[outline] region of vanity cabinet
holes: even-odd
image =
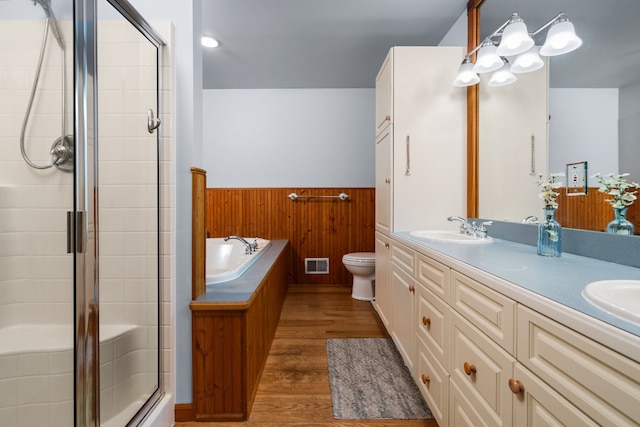
[[[375,160],[375,198],[376,202],[375,207],[375,227],[376,231],[389,235],[391,229],[392,207],[391,199],[392,195],[391,190],[391,185],[392,169],[390,160],[392,155],[391,134],[391,128],[387,127],[376,137]]]
[[[414,251],[396,242],[391,241],[391,296],[392,318],[391,327],[389,331],[407,367],[413,373],[415,340],[414,319],[415,281],[413,276],[415,255]]]
[[[376,272],[375,293],[374,306],[384,326],[389,330],[391,326],[391,304],[392,292],[390,278],[391,280],[391,257],[390,240],[388,236],[377,231],[375,233],[375,248]]]

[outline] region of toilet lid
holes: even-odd
[[[375,264],[375,252],[357,252],[355,253],[350,253],[343,256],[343,260],[345,261],[366,264]]]

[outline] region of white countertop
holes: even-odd
[[[534,246],[498,239],[489,244],[473,245],[433,242],[413,237],[407,232],[395,232],[394,238],[409,247],[448,265],[501,293],[635,360],[640,362],[640,326],[613,315],[589,303],[582,295],[583,288],[591,282],[602,280],[640,280],[640,269],[576,255],[563,253],[560,258],[539,257]]]

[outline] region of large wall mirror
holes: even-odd
[[[479,12],[479,29],[475,43],[482,40],[503,24],[516,11],[526,23],[530,33],[538,29],[560,12],[565,12],[583,41],[583,45],[576,51],[561,56],[547,57],[545,68],[530,74],[519,74],[517,83],[501,88],[487,88],[484,76],[477,89],[478,112],[469,111],[478,119],[477,145],[470,157],[477,156],[477,216],[505,221],[518,222],[531,215],[540,215],[542,206],[535,183],[535,175],[557,172],[567,173],[567,164],[586,162],[587,194],[567,196],[563,188],[560,210],[563,226],[601,231],[613,217],[613,211],[602,193],[598,194],[596,182],[588,177],[596,173],[630,173],[629,180],[640,182],[640,52],[637,42],[640,38],[640,0],[613,0],[609,2],[586,2],[578,0],[485,0],[470,2],[470,31],[472,26],[474,12]],[[629,208],[628,218],[635,224],[636,234],[640,233],[640,200]],[[534,37],[537,46],[544,42],[546,30]],[[498,140],[509,141],[509,146],[497,148]],[[533,87],[533,95],[524,95],[525,89]],[[517,173],[525,175],[524,181],[514,178]],[[516,143],[521,145],[520,151],[511,151]],[[474,135],[473,122],[470,118],[470,135]],[[571,184],[572,175],[562,179]],[[475,188],[470,187],[470,202]],[[498,101],[506,93],[505,100]]]

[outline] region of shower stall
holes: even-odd
[[[164,50],[164,39],[124,0],[0,0],[0,426],[138,426],[163,394],[161,320],[166,271],[160,255],[168,253],[160,241],[169,223],[164,217],[169,201],[161,199],[163,144],[160,113]]]

